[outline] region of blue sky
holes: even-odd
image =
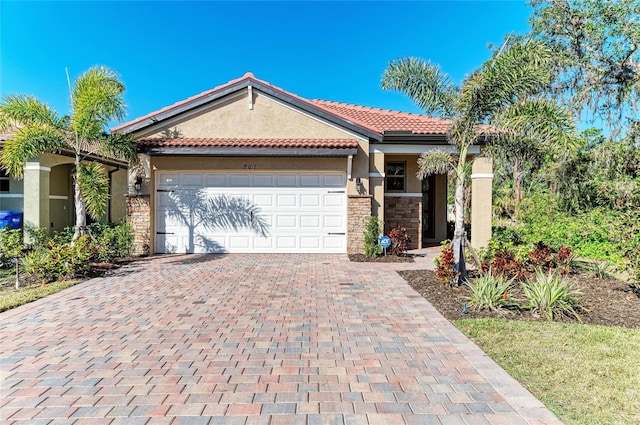
[[[0,5],[0,94],[33,94],[62,114],[68,113],[68,91],[65,73],[67,67],[72,79],[93,65],[106,65],[119,73],[126,86],[127,121],[241,76],[249,70],[257,77],[306,98],[317,98],[412,112],[421,112],[402,94],[380,90],[380,78],[389,61],[405,56],[417,56],[439,64],[457,83],[489,57],[488,44],[500,44],[506,33],[527,33],[530,8],[522,1],[334,2],[232,2],[106,1],[42,2],[1,0]]]

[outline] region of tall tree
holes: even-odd
[[[568,105],[578,114],[582,113],[583,118],[603,118],[614,136],[621,129],[626,130],[640,119],[640,3],[636,0],[528,0],[534,10],[531,20],[533,35],[551,47],[554,57],[554,66],[558,76],[551,86],[554,94],[567,101]]]
[[[465,79],[460,86],[453,84],[448,76],[436,65],[414,58],[406,58],[391,62],[382,77],[382,88],[400,91],[407,95],[428,114],[449,118],[453,121],[448,134],[448,142],[457,147],[458,154],[454,156],[443,152],[436,152],[421,155],[418,161],[420,178],[433,173],[453,172],[456,182],[455,206],[456,216],[453,245],[456,267],[464,279],[463,249],[466,238],[464,227],[464,207],[465,177],[469,174],[470,162],[468,156],[469,148],[483,138],[498,144],[502,141],[511,140],[526,130],[530,138],[548,138],[564,132],[555,128],[558,121],[556,114],[558,110],[551,101],[543,98],[533,99],[551,80],[550,62],[552,57],[549,49],[541,43],[531,40],[508,40],[502,47],[493,53],[493,57]],[[490,125],[499,124],[499,128]],[[526,120],[521,116],[526,113]]]
[[[74,180],[75,228],[74,239],[87,232],[86,219],[87,211],[93,218],[99,218],[105,213],[108,202],[108,180],[101,164],[86,159],[91,156],[136,161],[136,143],[127,136],[108,134],[105,130],[110,121],[123,119],[125,110],[123,95],[125,88],[116,73],[106,67],[92,67],[77,78],[70,90],[70,116],[61,116],[44,103],[33,97],[22,95],[7,96],[0,103],[0,131],[10,131],[11,137],[4,144],[0,162],[13,178],[22,178],[25,162],[45,153],[71,152],[74,157]]]

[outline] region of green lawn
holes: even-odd
[[[500,319],[468,319],[453,322],[459,329],[478,344],[486,353],[512,376],[519,381],[563,421],[568,424],[640,424],[640,330],[624,328],[550,322],[537,322]]]
[[[0,292],[0,312],[31,302],[75,285],[81,282],[75,281],[64,281],[47,284],[44,288],[37,286],[21,288],[17,290],[10,288],[6,288]]]

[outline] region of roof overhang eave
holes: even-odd
[[[230,156],[271,157],[345,157],[357,154],[357,149],[281,149],[257,148],[231,148],[209,147],[198,147],[184,148],[176,147],[156,148],[148,147],[139,149],[139,153],[154,156],[170,155],[191,156]]]

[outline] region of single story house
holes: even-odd
[[[322,100],[309,100],[274,86],[247,73],[242,77],[111,129],[115,132],[131,134],[136,140],[144,169],[129,179],[138,190],[128,198],[128,213],[134,225],[137,253],[193,253],[216,252],[243,253],[362,253],[365,218],[376,215],[384,224],[385,232],[397,226],[405,227],[411,238],[411,249],[436,244],[447,237],[447,176],[436,175],[421,179],[417,177],[417,159],[421,153],[437,150],[455,153],[456,148],[447,143],[446,134],[451,123],[444,119]],[[484,246],[490,237],[492,168],[490,160],[480,158],[474,162],[472,178],[472,245]],[[470,156],[480,155],[481,146],[472,146]]]
[[[57,154],[46,154],[30,160],[25,164],[23,177],[20,181],[12,178],[0,167],[0,210],[4,210],[23,213],[23,223],[30,226],[48,229],[50,233],[75,224],[75,216],[73,180],[74,155],[70,152],[61,152]],[[110,199],[104,220],[115,222],[123,219],[126,215],[127,176],[128,166],[126,162],[95,157],[91,158],[103,164],[108,173],[110,184]],[[12,136],[8,133],[0,134],[0,148]]]

